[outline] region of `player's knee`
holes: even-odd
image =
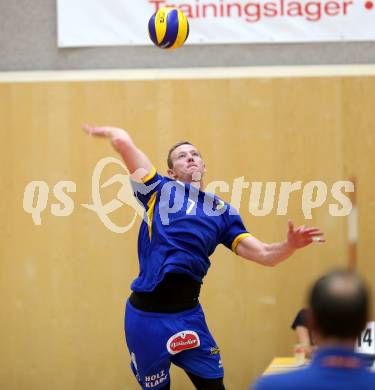
[[[197,390],[225,390],[224,384],[223,382],[223,378],[218,378],[216,379],[202,379],[200,383],[197,384]]]
[[[220,384],[211,384],[207,386],[197,388],[197,390],[225,390],[224,384],[222,383]]]

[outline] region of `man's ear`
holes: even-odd
[[[169,169],[168,168],[167,173],[169,177],[170,178],[172,179],[176,179],[176,175],[173,169]]]

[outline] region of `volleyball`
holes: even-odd
[[[150,17],[148,28],[149,35],[153,43],[158,47],[164,49],[175,49],[181,47],[186,40],[189,34],[189,24],[186,16],[179,9],[171,7],[162,7]]]

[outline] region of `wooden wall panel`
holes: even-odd
[[[170,144],[186,138],[200,147],[208,168],[207,181],[222,180],[231,184],[235,178],[243,176],[246,181],[277,182],[277,191],[282,181],[302,181],[303,186],[314,180],[325,182],[329,190],[335,181],[344,180],[353,174],[358,176],[359,222],[359,267],[374,288],[374,187],[372,177],[374,165],[373,109],[375,78],[322,78],[269,78],[247,79],[16,83],[0,84],[1,151],[0,156],[1,189],[0,300],[0,342],[4,353],[0,355],[0,387],[9,390],[78,389],[134,389],[137,385],[128,368],[129,362],[123,334],[123,310],[130,284],[137,274],[136,240],[139,221],[125,234],[116,234],[107,229],[95,213],[81,206],[91,203],[91,177],[96,163],[102,158],[115,155],[107,141],[92,139],[80,131],[81,122],[124,126],[161,171],[165,172],[165,158]],[[333,267],[347,264],[347,218],[331,217],[327,205],[335,200],[329,194],[326,202],[312,213],[313,220],[305,220],[302,210],[302,190],[291,194],[287,215],[277,215],[277,197],[270,215],[254,216],[249,213],[250,187],[243,190],[240,212],[250,231],[260,239],[269,242],[284,240],[289,216],[299,224],[318,224],[327,234],[328,244],[311,246],[275,268],[266,268],[240,259],[224,248],[218,248],[212,259],[212,266],[203,288],[201,301],[205,309],[208,323],[222,351],[228,389],[241,390],[260,374],[273,356],[291,354],[294,336],[289,327],[295,313],[304,303],[307,286],[321,273]],[[50,189],[46,208],[41,214],[42,225],[35,226],[30,215],[23,210],[24,189],[33,180],[44,181]],[[76,192],[70,193],[75,209],[70,215],[57,217],[51,213],[52,205],[58,203],[52,189],[61,179],[76,183]],[[113,221],[119,224],[129,223],[133,215],[132,207],[125,206],[113,213]],[[192,388],[182,372],[173,368],[173,385],[180,390]],[[114,199],[120,187],[118,183],[102,190],[103,203]],[[122,170],[114,165],[104,170],[102,182]],[[226,201],[231,199],[231,194],[222,194]]]
[[[357,268],[367,279],[374,292],[375,290],[375,266],[374,262],[375,246],[374,242],[375,230],[375,186],[374,179],[375,161],[374,150],[375,144],[374,129],[375,122],[373,114],[374,107],[372,103],[375,97],[375,82],[374,78],[368,77],[358,77],[343,81],[343,114],[344,140],[343,145],[346,158],[344,164],[344,169],[347,176],[355,176],[357,180],[358,228],[357,263]],[[373,319],[375,315],[375,303],[373,303]]]

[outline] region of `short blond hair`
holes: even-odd
[[[176,148],[182,145],[189,145],[194,146],[193,144],[188,141],[179,141],[171,147],[168,153],[167,160],[167,164],[169,169],[172,169],[173,167],[173,163],[171,157],[171,155]]]

